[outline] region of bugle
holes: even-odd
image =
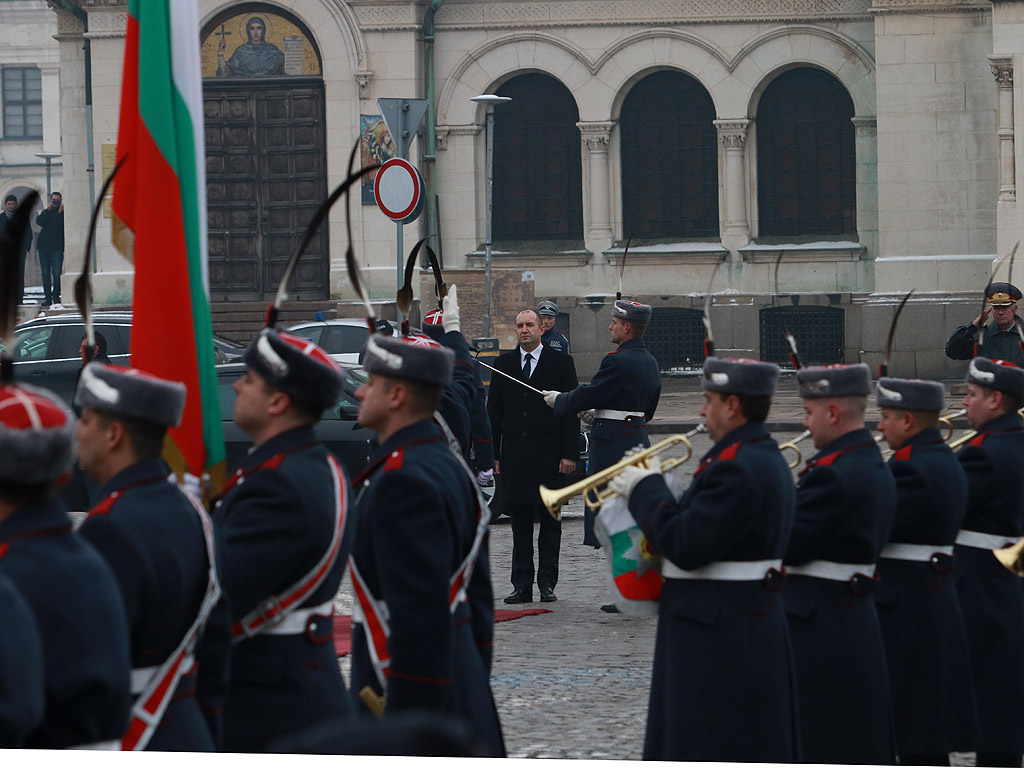
[[[949,443],[952,439],[955,428],[952,422],[955,419],[966,415],[966,409],[960,409],[960,410],[946,416],[940,416],[938,420],[939,424],[946,428],[946,435],[943,442]]]
[[[806,430],[797,437],[785,443],[779,445],[780,453],[790,449],[794,454],[794,460],[787,462],[789,468],[794,469],[799,466],[802,460],[802,454],[798,445],[801,442],[811,436],[810,430]]]
[[[1024,577],[1024,537],[1021,540],[1008,547],[992,550],[997,560],[1009,570],[1019,577]]]
[[[628,466],[648,467],[651,459],[678,445],[684,446],[686,451],[685,456],[669,459],[662,463],[662,473],[666,472],[687,461],[693,453],[689,438],[697,434],[708,431],[703,423],[685,434],[675,434],[649,447],[623,457],[620,461],[577,482],[562,488],[550,489],[542,484],[539,489],[542,502],[554,519],[561,520],[561,508],[570,499],[582,493],[586,507],[593,510],[600,508],[606,501],[619,495],[608,488],[601,488]]]

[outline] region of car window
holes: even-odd
[[[73,359],[81,359],[81,339],[84,332],[84,325],[75,325],[61,325],[56,328],[55,341],[51,343],[52,359],[60,360]]]
[[[290,330],[289,332],[301,338],[308,339],[319,346],[323,346],[320,341],[324,328],[322,325],[314,325]],[[330,352],[329,349],[324,351]]]
[[[368,332],[367,327],[363,326],[332,325],[327,327],[325,336],[322,341],[317,343],[329,354],[358,354],[366,343]]]
[[[96,328],[103,333],[107,341],[108,349],[107,354],[109,356],[129,354],[129,341],[128,336],[129,326],[116,325],[97,325]]]
[[[221,416],[222,420],[232,419],[233,415],[233,411],[236,394],[233,389],[234,382],[242,375],[242,370],[228,374],[219,373],[217,377],[218,397]]]
[[[48,351],[55,327],[33,327],[18,332],[12,350],[12,357],[15,362],[34,361],[43,361],[49,358]]]

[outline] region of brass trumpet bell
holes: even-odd
[[[550,489],[542,484],[539,489],[542,502],[554,519],[561,520],[561,507],[569,500],[578,495],[583,495],[585,505],[592,510],[599,509],[604,503],[619,494],[604,486],[627,466],[648,467],[650,459],[678,445],[684,445],[686,452],[684,456],[667,460],[662,463],[662,473],[666,472],[687,461],[692,454],[692,447],[688,437],[706,431],[706,427],[702,424],[685,434],[673,435],[649,447],[626,456],[618,462],[577,482],[559,489]]]
[[[1021,540],[1008,547],[992,550],[995,557],[1002,565],[1019,577],[1024,577],[1024,537]]]
[[[793,440],[779,445],[780,452],[784,452],[788,450],[792,451],[794,455],[793,459],[787,462],[788,468],[793,469],[799,466],[802,460],[802,454],[799,447],[799,443],[811,436],[810,430],[806,430]]]

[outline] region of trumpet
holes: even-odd
[[[784,452],[788,449],[793,451],[794,455],[794,459],[787,463],[790,469],[794,469],[799,466],[802,460],[802,453],[798,446],[799,443],[811,436],[810,430],[806,430],[797,437],[790,441],[779,445],[780,452]]]
[[[999,562],[1016,575],[1020,577],[1024,577],[1024,538],[1009,547],[992,550],[994,555]]]
[[[688,438],[708,430],[703,423],[687,433],[673,435],[649,447],[623,457],[620,461],[577,482],[559,489],[550,489],[542,484],[539,489],[542,502],[554,519],[561,520],[561,507],[570,499],[578,495],[583,495],[585,505],[592,510],[600,508],[604,503],[618,494],[608,488],[600,488],[628,466],[647,468],[651,459],[678,445],[684,446],[686,451],[685,456],[669,459],[662,463],[662,473],[666,472],[687,461],[692,456],[692,447]]]
[[[954,431],[952,420],[966,415],[966,409],[960,409],[960,410],[946,416],[942,416],[938,419],[938,423],[944,426],[947,431],[944,441],[948,443],[951,441]]]

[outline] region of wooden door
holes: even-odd
[[[204,95],[207,172],[210,289],[212,301],[260,301],[273,299],[285,265],[301,239],[311,217],[326,195],[324,108],[323,83],[319,78],[290,78],[286,81],[247,81],[207,84]],[[311,242],[289,284],[289,296],[296,300],[322,300],[330,296],[326,222]]]

